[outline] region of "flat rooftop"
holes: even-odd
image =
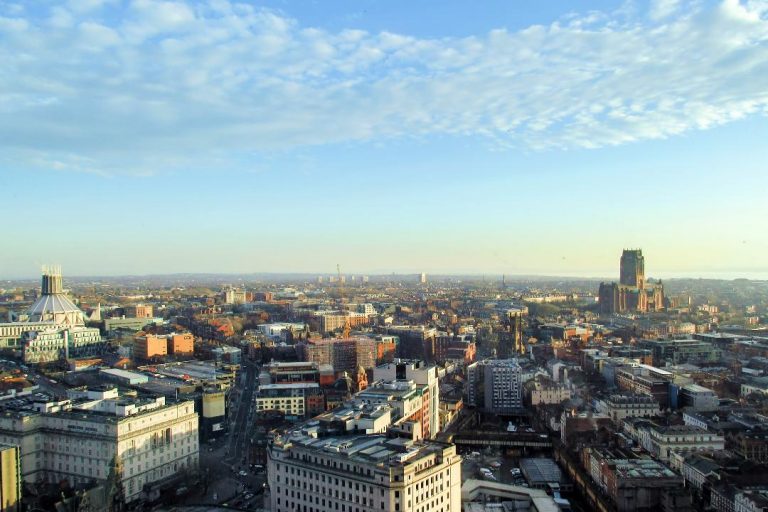
[[[663,464],[651,459],[619,459],[611,461],[615,463],[617,476],[624,478],[673,478],[679,476]]]
[[[295,430],[287,437],[282,438],[282,445],[276,440],[275,446],[285,448],[288,443],[296,447],[312,450],[321,451],[326,455],[337,456],[346,460],[351,460],[369,464],[394,466],[407,465],[414,461],[436,452],[442,452],[448,445],[441,443],[429,441],[422,441],[416,442],[400,438],[388,438],[382,435],[364,435],[334,436],[319,438],[313,438],[304,434],[299,430]]]
[[[547,458],[528,458],[524,459],[520,459],[519,464],[522,471],[530,483],[542,484],[551,483],[563,483],[564,481],[562,472],[554,460]]]
[[[298,389],[315,388],[319,388],[319,383],[279,383],[277,384],[266,384],[259,386],[259,390],[289,389]]]

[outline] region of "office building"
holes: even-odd
[[[718,397],[713,390],[707,388],[696,384],[686,384],[679,389],[678,396],[678,403],[679,407],[686,407],[696,411],[713,411],[718,408],[720,402]]]
[[[400,438],[388,438],[381,435],[312,437],[299,431],[275,439],[268,449],[268,483],[270,490],[270,511],[275,512],[311,511],[316,512],[452,512],[461,510],[461,459],[453,445],[433,442],[415,442]]]
[[[285,415],[286,419],[293,420],[306,419],[321,413],[325,410],[325,399],[322,391],[317,383],[285,383],[281,384],[269,384],[259,386],[255,400],[256,412],[279,411]]]
[[[168,354],[168,342],[164,335],[147,335],[135,336],[133,346],[133,358],[139,361],[151,361],[157,359],[164,359]]]
[[[381,380],[375,382],[364,390],[355,394],[354,401],[369,405],[387,405],[392,411],[390,429],[406,435],[414,440],[420,440],[426,434],[428,439],[431,429],[427,421],[430,417],[429,405],[429,387],[425,384],[418,384],[409,380],[401,380],[387,381]]]
[[[387,334],[397,336],[399,340],[397,356],[403,358],[417,359],[427,362],[434,361],[435,345],[437,333],[437,329],[433,327],[404,325],[387,327]]]
[[[658,366],[671,365],[713,363],[720,361],[722,356],[722,351],[709,342],[692,339],[676,339],[658,340],[642,339],[636,344],[640,348],[650,350],[653,356],[654,365]]]
[[[669,407],[670,402],[669,398],[670,390],[670,385],[674,377],[672,373],[652,366],[639,364],[640,365],[627,365],[616,368],[614,372],[616,385],[621,390],[627,392],[652,396],[662,409]]]
[[[522,394],[523,390],[522,377],[522,370],[516,359],[507,359],[505,360],[485,360],[474,363],[467,368],[467,404],[472,406],[481,408],[487,412],[495,414],[512,414],[519,413],[522,408]]]
[[[192,356],[194,352],[194,336],[190,333],[175,333],[167,336],[167,351],[169,355],[180,356],[178,357]]]
[[[383,364],[374,368],[373,381],[397,381],[401,380],[412,381],[417,384],[427,386],[428,390],[423,395],[424,402],[428,404],[421,422],[424,427],[423,435],[427,440],[436,437],[441,428],[439,417],[440,409],[440,396],[437,367],[433,365],[428,365],[422,361],[397,359],[392,363]]]

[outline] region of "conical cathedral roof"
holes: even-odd
[[[42,279],[42,294],[27,312],[29,322],[52,322],[59,325],[76,326],[81,326],[85,324],[84,314],[63,292],[61,269],[44,267]]]

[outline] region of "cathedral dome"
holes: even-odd
[[[84,314],[63,292],[61,272],[59,268],[44,267],[42,279],[42,294],[27,312],[29,322],[51,322],[58,325],[75,326],[81,326],[85,324]]]

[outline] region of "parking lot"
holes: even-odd
[[[488,448],[476,451],[462,451],[462,481],[472,478],[484,480],[495,481],[500,483],[527,486],[525,480],[519,472],[518,457],[506,454],[499,449]]]

